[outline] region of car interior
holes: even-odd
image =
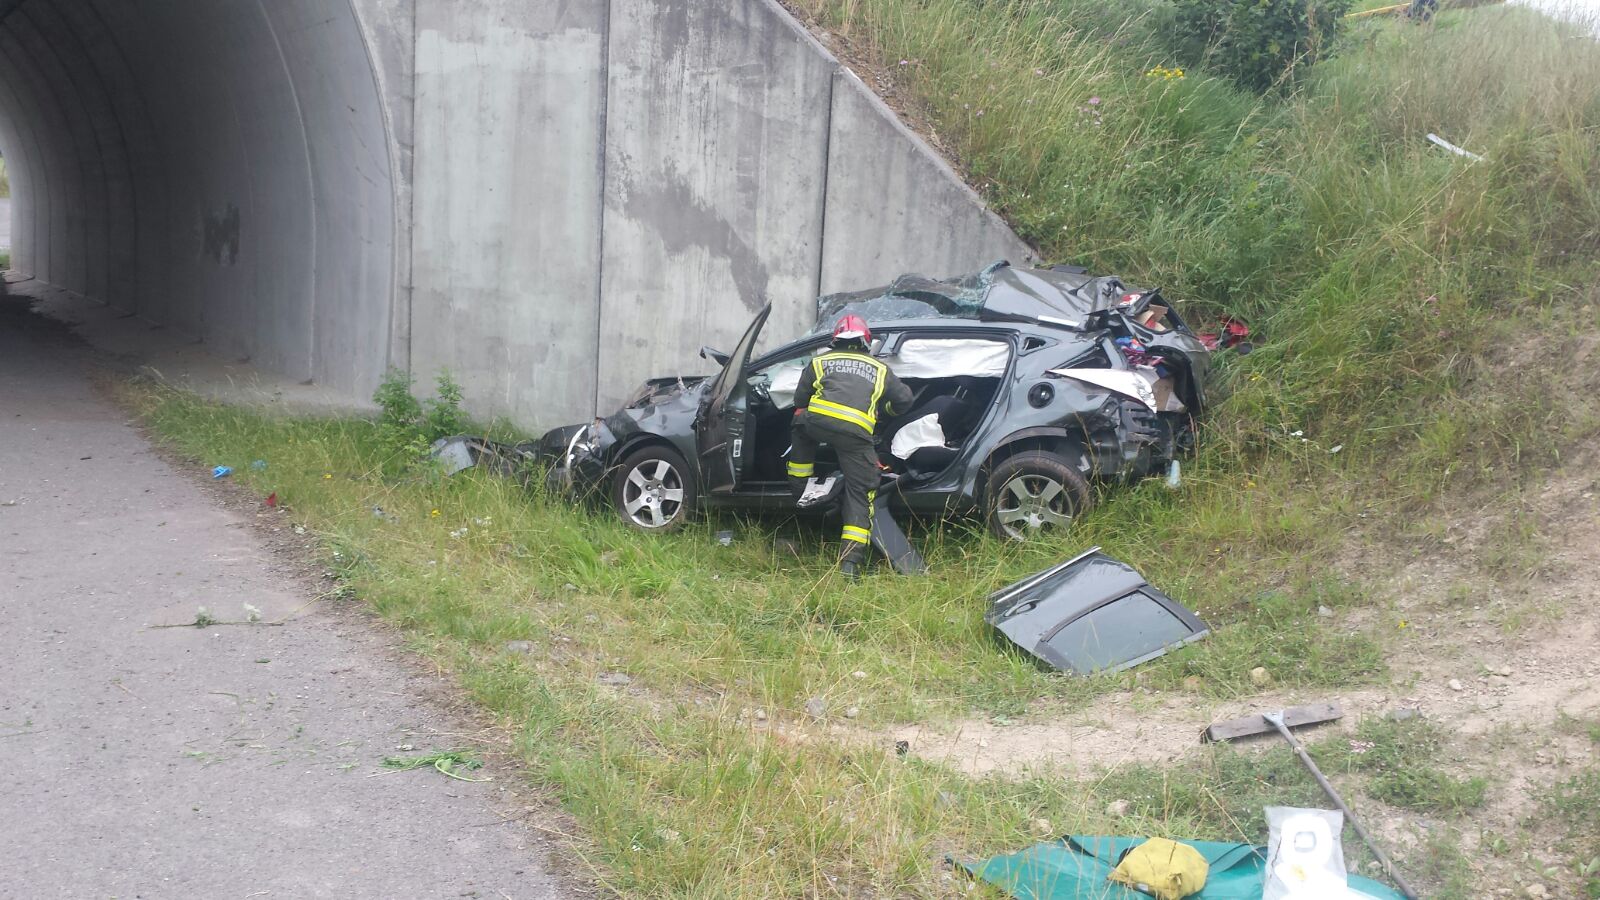
[[[876,437],[881,461],[910,482],[936,477],[956,460],[965,441],[975,432],[992,405],[1011,359],[1011,342],[996,337],[905,335],[879,335],[872,350],[912,390],[914,398],[908,410],[879,418]],[[783,359],[767,362],[747,374],[748,398],[747,441],[753,448],[742,477],[746,485],[786,484],[784,458],[789,448],[789,432],[794,413],[793,398],[809,360],[824,347],[820,342]],[[819,450],[818,473],[827,473],[835,464],[826,445]]]

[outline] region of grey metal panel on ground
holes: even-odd
[[[363,38],[351,7],[318,0],[282,0],[263,5],[272,33],[277,35],[284,73],[290,78],[311,173],[315,264],[312,291],[312,377],[320,383],[361,396],[370,396],[382,377],[387,359],[394,236],[393,183],[387,135],[372,67],[364,51]]]
[[[788,336],[809,320],[820,251],[829,94],[834,63],[784,11],[766,0],[735,0],[722,4],[687,3],[682,0],[635,0],[614,5],[611,22],[602,285],[599,408],[613,406],[643,378],[685,370],[701,344],[731,345],[768,298],[775,302],[769,332]]]
[[[415,194],[413,212],[412,371],[424,380],[447,368],[464,387],[472,411],[481,416],[507,416],[523,423],[556,423],[590,415],[595,382],[594,353],[600,337],[596,302],[600,231],[599,149],[603,134],[605,4],[530,4],[515,0],[420,0],[417,11]]]
[[[1035,259],[1032,250],[1006,226],[933,150],[911,131],[852,73],[841,68],[835,76],[827,186],[827,215],[822,254],[821,294],[885,284],[907,271],[939,278],[974,271],[1000,258],[1022,265]]]

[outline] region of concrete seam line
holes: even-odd
[[[598,189],[594,331],[594,351],[591,362],[594,375],[594,384],[592,405],[594,417],[600,416],[601,373],[600,366],[604,304],[603,286],[605,273],[604,256],[606,211],[609,97],[611,82],[609,70],[612,0],[606,0],[602,7],[599,77],[601,85],[597,147]]]
[[[303,150],[308,191],[308,205],[310,224],[308,245],[310,262],[308,267],[309,287],[307,294],[307,375],[314,383],[317,373],[317,354],[316,337],[319,246],[317,232],[318,206],[318,185],[312,158],[308,131],[298,83],[285,55],[282,43],[264,0],[257,0],[257,8],[272,40],[292,97]]]
[[[825,249],[828,236],[827,221],[829,173],[831,169],[831,162],[834,102],[838,75],[837,62],[829,75],[827,96],[826,119],[823,131],[822,173],[819,206],[818,231],[815,276],[811,293],[814,300],[820,296],[823,279],[825,259]]]

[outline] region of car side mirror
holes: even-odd
[[[699,351],[700,358],[711,360],[722,366],[726,366],[730,358],[729,354],[715,349],[709,346],[702,346]]]

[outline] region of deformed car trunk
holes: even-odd
[[[1083,675],[1123,670],[1161,656],[1171,649],[1208,636],[1209,627],[1188,609],[1148,583],[1136,570],[1094,548],[1079,556],[1009,586],[991,595],[991,608],[984,619],[1025,650],[1057,669]]]

